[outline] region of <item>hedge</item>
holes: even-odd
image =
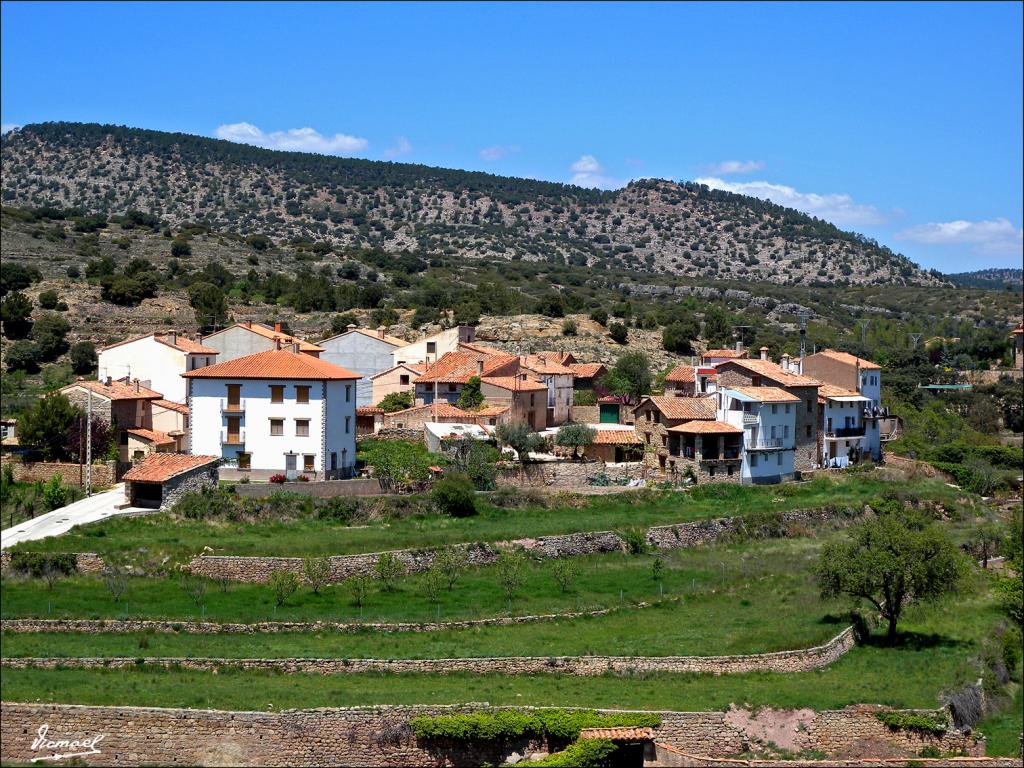
[[[552,754],[545,758],[526,764],[531,767],[556,768],[601,768],[610,765],[609,757],[616,750],[616,746],[612,741],[605,739],[585,739],[573,743],[564,750]]]
[[[416,736],[421,739],[491,740],[516,738],[529,734],[563,740],[575,740],[583,728],[604,727],[654,727],[660,724],[660,715],[648,713],[618,713],[604,714],[591,710],[552,710],[483,712],[455,715],[421,716],[409,720]]]

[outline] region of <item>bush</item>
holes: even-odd
[[[51,310],[56,309],[59,303],[59,297],[56,291],[51,289],[41,292],[38,297],[38,303],[41,308]]]
[[[600,768],[611,765],[610,758],[617,748],[613,741],[606,739],[583,739],[570,745],[564,750],[550,754],[549,756],[538,761],[530,762],[530,766],[549,768]]]
[[[268,482],[279,484],[285,484],[287,477],[282,473],[276,473],[278,474],[271,475]]]
[[[44,489],[44,500],[49,510],[56,510],[67,505],[69,494],[69,488],[63,484],[62,477],[58,474],[54,474],[47,482]]]
[[[97,356],[95,345],[90,341],[79,341],[70,348],[69,356],[74,374],[88,374],[97,366]]]
[[[314,594],[319,594],[320,589],[324,586],[329,583],[331,575],[331,566],[329,558],[325,557],[306,557],[303,562],[303,569],[304,575]]]
[[[561,329],[564,336],[576,336],[578,332],[578,324],[574,319],[568,318],[563,321]]]
[[[606,326],[608,321],[608,312],[602,308],[598,308],[591,311],[589,316],[591,320],[603,326]]]
[[[7,372],[13,372],[22,371],[28,374],[39,373],[41,359],[37,345],[30,341],[17,341],[9,346],[5,355],[5,361]]]
[[[76,555],[71,553],[24,552],[16,551],[11,553],[10,568],[12,572],[30,575],[37,578],[41,577],[48,571],[54,571],[66,575],[73,575],[77,570],[77,562]]]
[[[184,240],[177,239],[172,242],[171,249],[171,255],[176,258],[187,257],[191,256],[192,251],[190,244]]]
[[[528,711],[501,710],[464,714],[414,717],[409,721],[418,739],[491,740],[518,738],[527,734],[533,734],[555,740],[570,741],[577,739],[584,728],[606,727],[655,727],[661,724],[660,716],[652,713],[600,713],[590,710],[545,709]]]
[[[268,583],[275,596],[276,605],[281,606],[297,591],[299,584],[299,579],[297,575],[290,571],[275,571],[269,578]]]
[[[626,327],[623,323],[615,322],[608,327],[609,335],[614,342],[621,344],[625,344],[628,337],[628,331]]]
[[[381,581],[385,591],[389,592],[394,591],[396,579],[404,573],[406,569],[405,564],[400,559],[390,552],[384,552],[378,558],[375,564],[374,569],[376,576]]]
[[[468,517],[477,514],[474,484],[467,474],[460,473],[451,473],[435,483],[431,491],[432,500],[440,512],[456,518]]]
[[[921,714],[892,711],[876,713],[876,718],[892,730],[914,731],[919,733],[936,734],[942,734],[949,728],[945,717],[940,715]]]
[[[413,397],[412,392],[399,392],[389,393],[376,405],[386,413],[392,413],[410,408],[413,406]]]

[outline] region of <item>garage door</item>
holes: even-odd
[[[131,502],[133,506],[159,508],[162,501],[162,487],[161,483],[132,482]]]

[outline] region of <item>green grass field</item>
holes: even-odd
[[[563,593],[552,574],[553,561],[530,564],[527,579],[512,607],[515,614],[561,613],[604,607],[622,608],[606,616],[424,633],[230,636],[155,635],[151,640],[151,651],[169,655],[294,655],[428,657],[442,656],[587,654],[702,655],[772,651],[811,646],[829,639],[846,624],[844,602],[820,600],[809,570],[823,539],[786,539],[666,552],[660,582],[653,578],[654,555],[605,554],[574,558],[579,570],[572,591]],[[508,615],[508,604],[495,579],[493,566],[466,571],[451,592],[444,590],[437,606],[422,591],[423,575],[404,577],[390,594],[377,586],[360,611],[343,585],[327,586],[318,596],[305,586],[275,613],[278,620],[427,621]],[[273,593],[267,585],[234,585],[224,594],[211,584],[205,596],[206,611],[200,611],[175,580],[140,578],[130,580],[126,610],[131,617],[253,621],[275,618]],[[78,577],[60,582],[51,593],[41,589],[39,580],[3,578],[1,593],[4,618],[35,617],[113,618],[125,614],[125,602],[115,603],[100,578]],[[51,655],[81,655],[94,652],[129,653],[137,644],[135,637],[97,636],[83,653],[81,637],[56,635],[44,641],[14,634],[4,637],[4,655],[34,655],[44,646]],[[633,603],[665,600],[654,607],[632,608]]]
[[[427,547],[474,541],[496,541],[582,531],[623,530],[705,518],[842,504],[857,507],[889,490],[904,491],[907,484],[886,481],[871,475],[853,475],[842,477],[823,477],[809,483],[770,487],[716,485],[700,491],[697,498],[682,492],[626,493],[592,497],[577,505],[500,508],[481,501],[479,516],[458,519],[434,514],[415,516],[357,527],[306,517],[274,521],[241,522],[181,519],[167,513],[137,518],[121,518],[74,529],[63,536],[17,545],[16,551],[92,552],[137,561],[159,562],[167,557],[176,562],[186,562],[209,546],[218,554],[292,556],[352,554],[415,547]],[[954,501],[957,493],[938,481],[924,480],[915,483],[913,492],[922,497]]]

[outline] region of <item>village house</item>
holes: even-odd
[[[560,361],[563,365],[567,365],[573,371],[573,384],[574,392],[592,392],[599,397],[607,393],[600,388],[598,382],[608,371],[608,367],[601,363],[567,363]]]
[[[700,397],[650,396],[645,398],[633,409],[635,430],[640,438],[644,453],[644,462],[649,468],[671,473],[676,472],[681,462],[678,437],[669,432],[671,428],[693,420],[714,420],[716,415],[716,404],[713,397]]]
[[[768,386],[723,386],[718,389],[717,420],[743,430],[740,474],[742,483],[775,483],[794,478],[795,472],[796,429],[798,414],[803,410],[801,398],[781,388]]]
[[[881,404],[881,367],[876,363],[848,353],[827,349],[807,356],[801,362],[801,372],[805,375],[836,387],[854,392],[866,399],[862,406],[862,415],[865,432],[863,447],[876,461],[882,459],[881,438],[882,431],[881,422],[889,415]]]
[[[356,408],[356,433],[357,439],[376,435],[384,426],[384,421],[385,411],[377,406],[360,406]]]
[[[187,404],[176,403],[162,398],[151,402],[152,416],[152,428],[168,435],[175,439],[177,452],[186,452],[188,444],[189,413]]]
[[[404,363],[436,362],[446,353],[458,351],[460,344],[475,342],[475,328],[471,326],[457,326],[426,337],[395,349],[392,355],[392,365],[398,365]]]
[[[642,439],[630,425],[593,424],[589,425],[594,431],[594,437],[591,443],[584,447],[583,458],[594,461],[602,461],[606,463],[622,463],[642,460],[644,452]]]
[[[683,364],[675,367],[666,375],[664,382],[664,394],[668,396],[691,397],[697,395],[697,386],[696,369],[692,366]]]
[[[109,425],[114,432],[119,448],[119,461],[123,464],[140,459],[152,452],[176,451],[182,447],[174,437],[154,427],[154,403],[163,401],[162,394],[143,386],[138,380],[106,380],[100,381],[80,379],[72,384],[62,388],[59,392],[84,412],[91,412],[94,418],[101,419]]]
[[[539,353],[524,356],[520,360],[520,368],[533,374],[547,386],[546,405],[546,426],[557,426],[569,421],[574,389],[574,373],[572,368],[557,361],[554,353]]]
[[[716,364],[717,387],[720,392],[723,388],[750,387],[777,387],[796,397],[801,403],[795,410],[795,454],[793,458],[796,471],[809,471],[819,465],[820,457],[818,435],[818,380],[788,371],[767,359],[767,348],[760,359],[733,359]]]
[[[142,386],[159,392],[163,397],[174,402],[185,402],[186,389],[182,374],[213,364],[219,354],[218,350],[187,338],[173,331],[131,338],[108,346],[100,350],[98,356],[98,373],[101,380],[131,379],[140,381]]]
[[[742,344],[738,342],[735,349],[708,349],[701,357],[701,363],[704,365],[717,365],[718,363],[740,359],[748,359],[748,354]]]
[[[189,453],[220,456],[226,466],[255,476],[282,473],[292,477],[302,474],[314,479],[333,479],[351,476],[355,465],[356,404],[355,386],[358,374],[291,348],[266,351],[185,373],[191,419]]]
[[[676,472],[691,475],[696,482],[742,482],[741,467],[743,455],[743,430],[735,425],[720,420],[693,420],[669,428],[669,453]]]
[[[202,345],[218,350],[217,362],[223,362],[290,345],[297,345],[299,352],[316,357],[320,356],[322,351],[320,346],[298,338],[283,330],[282,322],[276,322],[273,326],[252,322],[240,322],[202,338]]]
[[[845,467],[851,462],[856,463],[863,456],[870,456],[870,448],[867,442],[864,414],[869,399],[855,391],[824,383],[819,386],[819,433],[821,464],[825,467]]]
[[[425,363],[403,363],[379,372],[370,377],[372,384],[372,403],[379,404],[387,395],[392,394],[410,393],[414,399],[415,383],[425,371],[427,367]]]
[[[1013,367],[1019,370],[1024,369],[1024,323],[1019,323],[1015,329],[1011,332],[1011,336],[1013,345]]]
[[[125,503],[134,507],[170,509],[185,495],[216,487],[219,480],[219,457],[213,456],[178,454],[155,454],[145,457],[123,476]]]
[[[393,368],[393,352],[406,344],[405,340],[386,334],[386,328],[382,326],[373,331],[350,325],[345,332],[320,341],[319,346],[323,349],[321,359],[359,374],[363,377],[357,385],[357,406],[368,406],[380,402],[375,397],[373,376]]]
[[[434,363],[429,363],[414,385],[415,404],[429,404],[438,398],[454,405],[459,399],[464,385],[474,376],[481,379],[496,374],[505,375],[514,374],[518,368],[518,357],[484,349],[473,350],[461,349],[459,351],[447,352]]]

